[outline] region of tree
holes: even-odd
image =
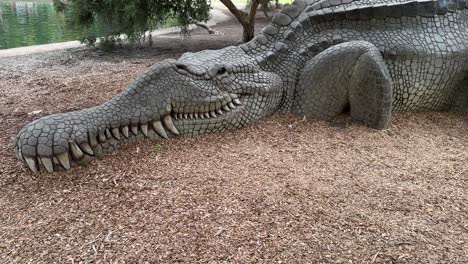
[[[126,34],[129,40],[134,41],[138,41],[143,37],[145,32],[154,30],[160,25],[172,20],[181,27],[183,33],[187,33],[188,26],[192,23],[205,22],[209,19],[210,1],[204,0],[97,0],[90,1],[88,0],[53,0],[56,9],[62,12],[66,12],[69,18],[69,24],[79,28],[83,33],[82,41],[89,44],[94,44],[98,38],[101,38],[101,44],[104,48],[113,46],[115,42],[120,40],[120,34]],[[254,37],[254,21],[257,10],[260,4],[265,5],[270,0],[251,0],[247,12],[239,9],[233,4],[232,0],[220,0],[236,18],[243,27],[243,34],[242,39],[245,43]]]
[[[229,10],[236,18],[243,28],[243,32],[242,41],[246,42],[250,40],[254,37],[254,20],[257,12],[258,6],[264,2],[266,2],[269,0],[252,0],[250,3],[249,11],[247,12],[239,9],[235,6],[231,0],[220,0]]]
[[[125,33],[130,41],[139,41],[145,32],[154,30],[159,26],[169,21],[173,21],[182,28],[183,32],[187,32],[188,25],[193,21],[207,21],[209,17],[210,4],[205,0],[134,0],[130,1],[126,0],[54,0],[55,7],[58,11],[65,12],[69,20],[69,24],[80,29],[83,33],[82,41],[90,44],[94,44],[97,38],[102,37],[101,43],[113,45],[115,41],[120,40],[120,35]]]

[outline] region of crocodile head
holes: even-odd
[[[15,150],[17,158],[23,161],[35,172],[43,168],[50,172],[64,168],[69,169],[73,164],[85,162],[112,151],[123,143],[133,142],[148,137],[153,139],[166,138],[175,135],[194,135],[204,133],[215,132],[244,127],[277,110],[282,94],[282,80],[277,74],[261,70],[254,59],[247,56],[239,47],[229,47],[224,49],[183,54],[178,60],[166,60],[152,66],[128,86],[125,91],[101,105],[79,111],[46,116],[30,123],[20,130],[17,136]]]

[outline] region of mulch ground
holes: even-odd
[[[107,263],[225,263],[468,263],[468,115],[457,113],[396,113],[390,128],[381,132],[351,123],[348,117],[342,116],[333,122],[302,121],[295,116],[276,114],[242,130],[155,142],[146,141],[124,147],[104,158],[66,172],[31,174],[13,155],[14,136],[21,127],[32,120],[44,115],[89,107],[103,102],[124,89],[126,84],[150,65],[165,58],[177,58],[182,52],[222,47],[235,43],[241,34],[237,24],[229,21],[216,27],[225,36],[213,36],[197,30],[185,41],[174,35],[162,36],[155,41],[156,47],[103,53],[87,48],[2,59],[0,63],[0,213],[0,263],[77,263],[84,262]],[[260,19],[258,28],[267,23]]]

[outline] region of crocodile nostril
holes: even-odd
[[[186,65],[178,63],[175,64],[175,65],[177,69],[181,70],[188,71],[188,67]]]
[[[185,64],[180,62],[176,62],[174,65],[177,71],[184,74],[186,73],[198,76],[202,76],[206,73],[204,71],[194,66],[189,64]]]

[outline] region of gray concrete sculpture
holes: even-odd
[[[146,138],[160,139],[178,135],[194,135],[241,128],[275,112],[294,112],[301,116],[329,120],[348,108],[352,118],[375,128],[386,128],[389,124],[392,111],[439,111],[457,108],[463,110],[468,108],[468,88],[464,85],[467,68],[468,40],[468,0],[421,0],[417,1],[391,0],[297,0],[291,5],[285,6],[269,25],[249,43],[222,49],[183,54],[178,60],[166,60],[153,66],[129,85],[128,89],[102,105],[74,112],[46,116],[27,125],[18,133],[15,150],[18,159],[24,161],[33,172],[44,168],[50,172],[60,169],[69,169],[73,165],[108,153],[123,144]]]

